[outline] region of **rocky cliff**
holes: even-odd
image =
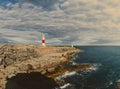
[[[0,89],[5,89],[5,85],[7,81],[6,82],[6,78],[10,78],[14,76],[19,73],[23,73],[40,72],[42,74],[47,75],[49,73],[55,72],[55,69],[60,65],[70,59],[72,54],[80,52],[81,51],[75,48],[69,47],[56,47],[48,46],[50,47],[45,47],[30,45],[13,45],[7,44],[9,45],[0,45],[0,63],[1,61],[0,70]]]

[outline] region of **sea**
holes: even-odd
[[[90,64],[94,66],[93,68],[89,69],[84,71],[76,72],[75,71],[70,73],[71,72],[67,72],[63,75],[58,77],[60,79],[66,83],[64,86],[61,86],[61,89],[115,89],[115,83],[120,80],[120,46],[77,46],[76,48],[83,50],[83,52],[79,53],[74,55],[73,60],[74,63],[79,64]]]

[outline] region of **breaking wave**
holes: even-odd
[[[77,89],[74,87],[75,86],[69,83],[66,84],[60,87],[60,89]]]
[[[66,71],[63,75],[56,77],[56,80],[60,80],[60,82],[61,80],[63,83],[65,78],[74,76],[78,74],[78,73],[74,71],[72,72]]]
[[[65,80],[68,80],[73,81],[70,79],[75,79],[73,78],[78,76],[82,78],[83,77],[88,77],[90,73],[98,70],[100,68],[98,67],[102,65],[100,64],[92,64],[92,67],[91,67],[86,70],[84,70],[80,72],[73,71],[73,72],[66,71],[63,75],[56,77],[56,80],[58,80],[62,82],[63,84],[64,82],[64,85],[58,88],[61,89],[78,89],[74,87],[76,87],[76,86],[70,82]]]

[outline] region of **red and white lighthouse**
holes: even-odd
[[[45,38],[43,33],[42,35],[42,46],[46,47],[44,46],[46,46],[45,42]]]

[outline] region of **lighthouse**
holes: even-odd
[[[45,37],[43,33],[42,36],[42,46],[45,47],[46,46],[45,41]]]

